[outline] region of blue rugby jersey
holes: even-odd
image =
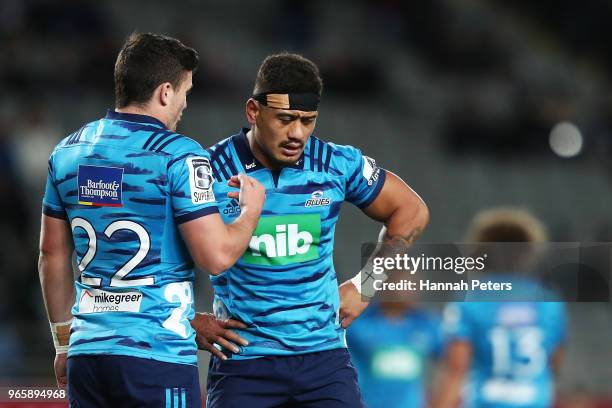
[[[221,318],[234,317],[247,324],[248,328],[238,332],[250,342],[231,358],[240,359],[277,355],[292,355],[346,347],[345,334],[339,323],[339,305],[338,284],[332,258],[335,227],[342,202],[348,201],[362,208],[367,207],[378,195],[385,181],[385,171],[377,166],[374,160],[365,156],[356,148],[327,143],[311,135],[300,159],[293,165],[276,172],[267,169],[252,155],[246,135],[248,128],[209,149],[213,171],[217,182],[214,186],[220,212],[226,222],[230,222],[241,213],[236,201],[227,198],[228,187],[226,180],[236,173],[245,172],[262,183],[266,189],[266,199],[260,220],[247,250],[235,265],[218,276],[211,276],[215,294],[213,306],[216,316]]]
[[[440,356],[443,350],[443,338],[440,318],[436,315],[420,309],[411,309],[396,317],[389,317],[385,315],[378,304],[374,303],[368,307],[364,313],[352,323],[347,332],[348,347],[359,376],[359,383],[366,405],[370,408],[385,407],[383,408],[426,407],[426,392],[425,385],[427,364],[429,360]]]
[[[469,342],[472,347],[472,362],[463,405],[467,407],[492,407],[507,408],[524,407],[541,408],[553,406],[554,398],[554,377],[551,366],[551,356],[565,342],[566,330],[565,305],[560,302],[457,302],[447,306],[444,317],[444,328],[449,341],[462,340]],[[527,281],[513,280],[513,286],[517,286],[526,291],[533,290],[532,285]]]
[[[60,142],[51,154],[43,210],[46,215],[67,220],[71,225],[78,266],[81,273],[76,283],[76,299],[72,311],[74,318],[70,336],[69,356],[88,354],[110,354],[131,356],[184,364],[197,364],[195,334],[188,321],[194,316],[193,299],[193,262],[176,228],[180,224],[218,211],[212,189],[213,180],[208,153],[195,141],[170,131],[157,119],[145,115],[125,114],[109,111],[105,118],[89,123]]]

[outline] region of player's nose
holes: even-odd
[[[303,144],[308,136],[308,129],[299,121],[294,121],[290,127],[287,135],[290,140],[298,141]]]

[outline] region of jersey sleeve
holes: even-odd
[[[346,187],[346,200],[351,203],[362,209],[367,207],[376,199],[384,184],[386,176],[385,170],[378,166],[375,160],[362,154],[361,150],[351,147],[347,147],[346,153],[348,161],[348,167]]]
[[[169,164],[168,175],[169,187],[172,200],[173,215],[178,225],[210,214],[217,213],[218,209],[213,190],[214,179],[210,162],[210,158],[207,152],[200,148],[192,152],[175,156]]]
[[[549,319],[550,322],[554,322],[554,328],[552,331],[552,346],[553,350],[565,344],[567,340],[567,313],[565,304],[562,302],[550,302],[548,304],[551,309],[551,315],[552,315]]]
[[[55,183],[53,160],[54,155],[52,153],[48,163],[48,172],[44,196],[43,199],[43,213],[48,216],[61,219],[67,219],[67,214],[62,200]]]
[[[472,337],[472,329],[467,311],[464,304],[456,303],[450,303],[445,308],[443,314],[443,321],[442,325],[444,338],[444,342],[447,344],[450,342],[457,340],[462,340],[469,341]]]

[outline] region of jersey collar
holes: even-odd
[[[242,128],[240,132],[232,137],[235,149],[244,168],[247,173],[266,168],[252,153],[246,134],[249,132],[250,128]],[[304,161],[304,155],[305,151],[308,147],[308,143],[307,145],[296,163],[284,166],[286,167],[298,169],[303,169]]]
[[[139,123],[147,123],[156,125],[160,126],[165,129],[167,129],[166,125],[159,120],[151,116],[138,114],[116,112],[116,111],[110,108],[107,112],[106,117],[108,119],[116,120],[120,120]]]

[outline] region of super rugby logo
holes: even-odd
[[[327,197],[325,197],[323,191],[317,190],[318,191],[314,191],[311,195],[311,198],[306,201],[304,206],[307,207],[322,206],[326,206],[330,204],[331,200]]]
[[[319,247],[321,227],[319,214],[305,214],[297,216],[276,216],[260,218],[257,228],[249,243],[249,247],[243,256],[242,262],[261,265],[284,265],[303,262],[319,258]]]
[[[143,295],[140,291],[120,292],[109,292],[97,289],[84,289],[79,299],[79,313],[123,312],[139,312]]]
[[[212,187],[214,182],[212,168],[208,159],[203,157],[191,157],[186,159],[189,172],[192,204],[203,204],[213,202],[216,200],[215,199]]]

